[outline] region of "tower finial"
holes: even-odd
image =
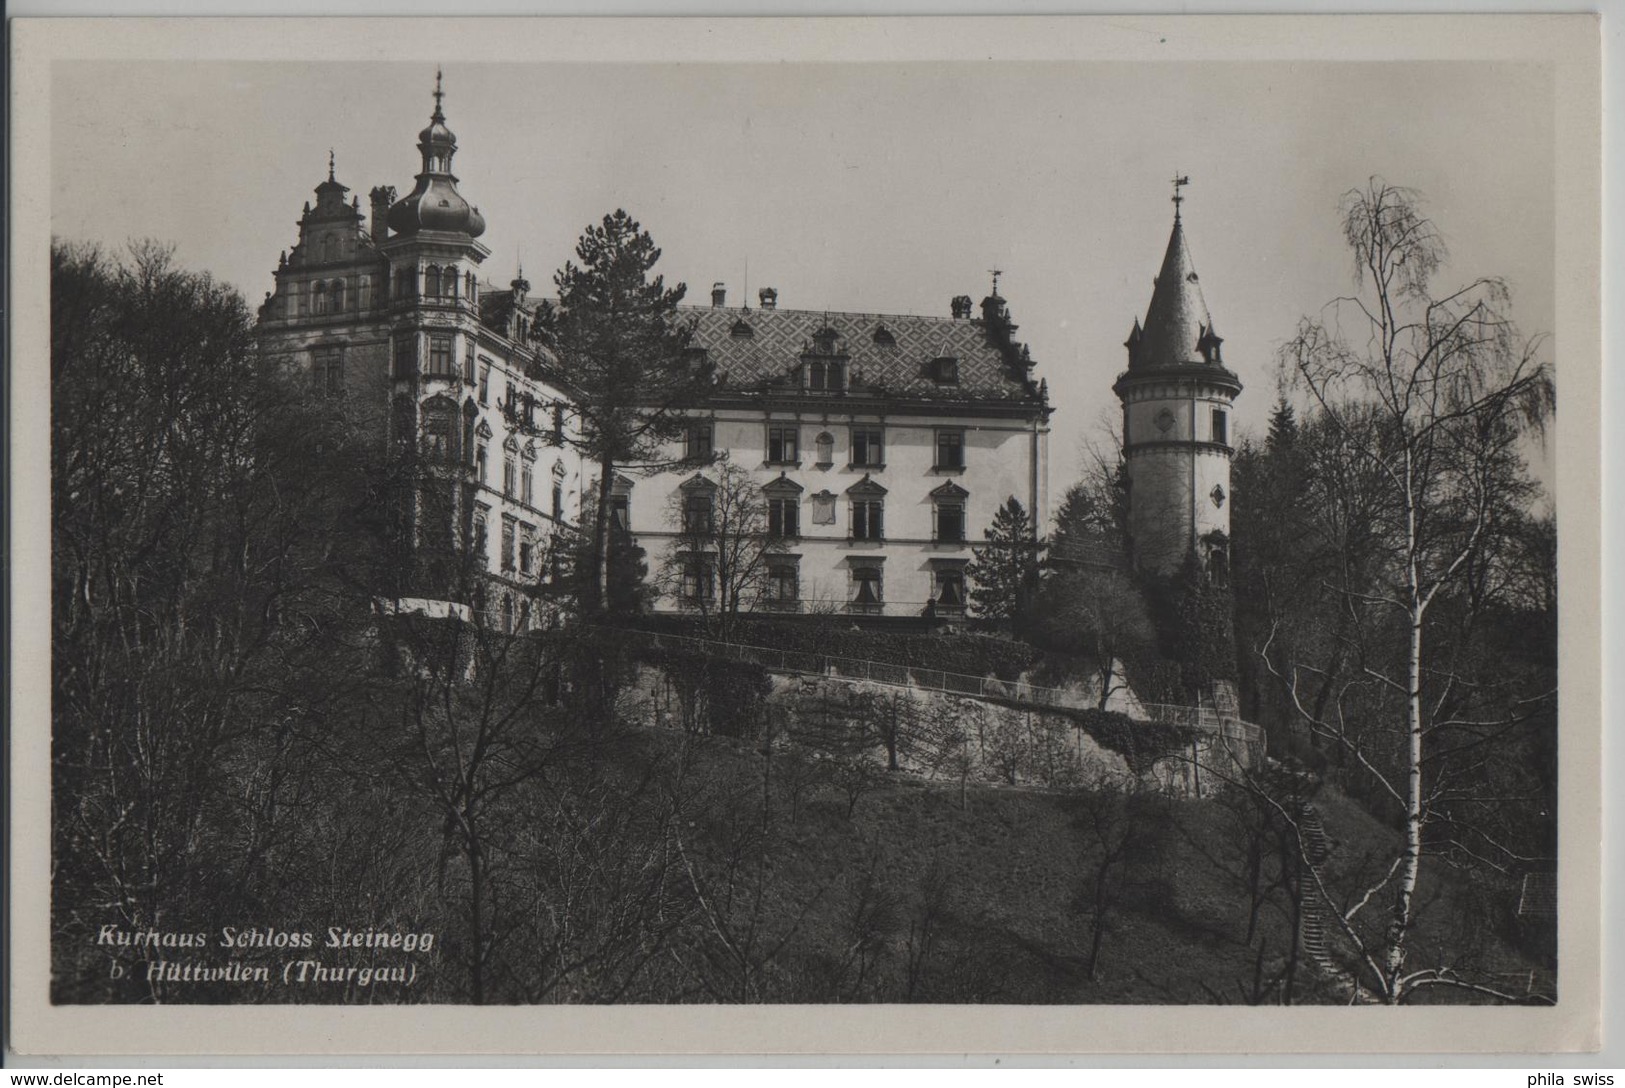
[[[334,149],[330,146],[329,153],[329,174],[328,181],[335,181],[335,158]]]
[[[444,93],[442,87],[442,70],[437,66],[435,90],[433,94],[436,103],[434,113],[434,119],[444,121],[442,106],[442,101]]]
[[[997,298],[998,296],[998,279],[1002,274],[1002,270],[995,268],[989,270],[992,280],[992,285],[991,296]]]
[[[1180,206],[1185,198],[1181,195],[1181,189],[1190,183],[1189,175],[1181,175],[1177,172],[1173,179],[1174,193],[1172,200],[1175,206],[1175,219],[1177,223],[1180,218]]]

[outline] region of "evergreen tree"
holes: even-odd
[[[712,389],[711,370],[686,351],[693,330],[675,319],[686,289],[683,283],[668,289],[659,275],[650,275],[662,253],[649,234],[622,209],[584,231],[576,247],[577,264],[569,261],[554,275],[559,304],[541,315],[544,334],[557,354],[574,392],[573,407],[582,421],[576,444],[599,465],[598,495],[591,532],[592,549],[583,581],[589,595],[584,605],[593,611],[607,607],[611,540],[608,514],[615,468],[659,468],[662,446],[679,435],[686,409],[700,403]]]
[[[1294,408],[1282,392],[1279,396],[1271,414],[1267,438],[1267,450],[1271,453],[1284,453],[1291,450],[1296,441],[1298,433],[1298,425]]]
[[[974,560],[966,569],[973,586],[970,593],[970,611],[982,620],[1012,622],[1024,613],[1028,597],[1037,580],[1039,565],[1038,546],[1032,521],[1021,503],[1013,495],[996,513],[986,535],[986,547],[973,550]]]

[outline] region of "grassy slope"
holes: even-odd
[[[1258,996],[1257,973],[1279,974],[1291,944],[1292,924],[1280,893],[1261,911],[1251,943],[1247,941],[1249,899],[1232,811],[1223,802],[1158,799],[1145,817],[1154,830],[1130,852],[1094,979],[1086,971],[1091,915],[1083,896],[1099,854],[1082,819],[1088,803],[1080,793],[971,785],[962,799],[958,788],[878,772],[847,818],[848,797],[829,781],[808,790],[796,806],[780,792],[773,801],[759,925],[763,950],[784,942],[765,967],[771,1001],[987,1001],[1011,1003],[1242,1003]],[[695,771],[706,783],[715,819],[699,831],[714,850],[719,827],[760,824],[762,755],[756,746],[707,737],[696,750]],[[1357,870],[1364,855],[1390,851],[1395,835],[1343,796],[1327,791],[1317,800],[1339,855]],[[1429,881],[1430,910],[1450,925],[1457,924],[1460,895],[1449,881]],[[1305,964],[1295,976],[1295,999],[1301,1002],[1340,1000]],[[922,936],[933,873],[943,889],[926,947]],[[1432,946],[1441,928],[1424,926],[1420,943]],[[739,891],[756,891],[752,876]]]

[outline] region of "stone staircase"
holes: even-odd
[[[1299,943],[1303,955],[1321,971],[1334,975],[1341,973],[1329,950],[1328,912],[1335,909],[1322,895],[1318,883],[1313,878],[1330,853],[1330,845],[1319,812],[1310,804],[1304,801],[1299,808],[1298,830],[1303,858],[1312,872],[1300,875],[1298,889],[1300,898]]]

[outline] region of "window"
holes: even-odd
[[[689,424],[686,436],[685,455],[688,459],[709,459],[713,451],[713,427],[710,422]]]
[[[403,452],[410,453],[417,439],[416,405],[412,397],[403,394],[394,398],[392,427],[394,440]]]
[[[954,357],[940,357],[932,360],[931,371],[933,380],[939,384],[950,385],[959,384],[959,360]]]
[[[851,465],[862,467],[881,467],[884,463],[883,432],[880,428],[864,427],[853,427],[851,433]]]
[[[528,577],[532,572],[535,556],[534,527],[527,525],[523,525],[520,530],[519,553],[519,571]]]
[[[964,466],[964,432],[960,429],[938,429],[936,433],[936,459],[935,468],[941,470],[962,470]]]
[[[710,534],[713,526],[713,510],[712,497],[709,491],[693,491],[685,496],[683,504],[683,532],[691,534]]]
[[[466,349],[463,372],[463,381],[468,384],[474,384],[476,377],[476,353],[474,341],[471,337],[466,343]]]
[[[416,344],[415,335],[407,334],[396,341],[395,350],[395,378],[404,378],[412,376],[416,373]]]
[[[684,558],[680,591],[683,601],[690,604],[698,604],[711,601],[714,596],[714,581],[711,557],[702,555],[691,555]]]
[[[878,566],[854,566],[851,573],[852,579],[852,597],[848,607],[851,611],[863,613],[877,614],[883,612],[884,606],[882,572]]]
[[[325,283],[317,282],[312,287],[312,294],[314,314],[321,315],[328,313],[328,297]]]
[[[966,604],[965,572],[959,568],[946,568],[935,571],[935,590],[934,603],[939,611],[948,612],[963,612]]]
[[[503,492],[506,497],[513,498],[515,493],[516,471],[516,463],[511,454],[505,456],[504,465]]]
[[[330,394],[336,394],[343,391],[343,362],[341,348],[327,348],[317,351],[314,366],[314,376],[318,388]]]
[[[792,497],[775,497],[768,500],[769,535],[778,538],[794,538],[799,536],[799,501]]]
[[[521,501],[528,506],[534,505],[533,486],[533,470],[531,465],[527,463],[521,469]]]
[[[455,376],[453,345],[452,337],[448,335],[432,335],[430,339],[429,360],[429,374],[439,376]]]
[[[551,495],[551,511],[554,518],[562,518],[563,514],[563,490],[561,485],[556,483],[552,486]]]
[[[564,406],[562,402],[557,402],[552,405],[552,425],[551,444],[556,447],[562,447],[564,439]]]
[[[488,458],[487,447],[484,442],[479,442],[476,447],[475,462],[475,470],[476,482],[483,485],[487,479],[487,464]]]
[[[504,516],[502,528],[501,551],[501,570],[505,572],[512,572],[515,567],[515,549],[517,525],[513,518]]]
[[[437,462],[455,461],[458,447],[456,432],[458,419],[458,414],[454,403],[442,397],[436,397],[425,405],[423,411],[423,449],[425,458]]]
[[[777,464],[798,463],[798,427],[793,426],[769,426],[768,431],[768,451],[767,462]]]
[[[833,457],[834,437],[828,432],[821,432],[815,440],[817,463],[821,465],[828,465],[833,464]]]
[[[473,521],[472,543],[471,547],[474,554],[475,564],[478,569],[484,570],[488,568],[487,541],[487,515],[482,511],[475,514]]]
[[[323,237],[321,249],[322,253],[322,259],[325,263],[334,260],[335,241],[332,235],[327,235]]]
[[[481,405],[489,404],[489,391],[490,369],[489,364],[480,368],[478,383],[478,398]]]
[[[799,577],[797,567],[792,564],[769,564],[763,591],[764,600],[769,608],[780,609],[791,609],[799,603]]]
[[[358,296],[358,308],[362,310],[370,309],[373,303],[372,298],[372,284],[371,277],[363,274],[359,277]]]
[[[1221,408],[1212,408],[1211,413],[1211,425],[1212,441],[1221,444],[1227,444],[1227,423],[1226,414]]]
[[[937,543],[963,543],[965,539],[965,515],[963,503],[958,502],[937,502],[935,509],[936,530],[935,539]]]
[[[807,386],[809,390],[817,392],[837,392],[845,389],[844,371],[843,364],[838,360],[813,359],[807,363]]]
[[[332,308],[335,313],[342,312],[345,307],[345,297],[346,289],[344,281],[338,279],[332,283],[331,291],[332,295]]]
[[[879,500],[855,499],[851,503],[851,538],[855,540],[878,541],[883,539],[883,502]]]
[[[629,495],[612,495],[608,511],[610,525],[615,530],[621,532],[630,532]]]
[[[427,268],[425,276],[425,287],[424,292],[425,296],[432,298],[439,296],[441,292],[441,272],[438,266],[432,265]]]

